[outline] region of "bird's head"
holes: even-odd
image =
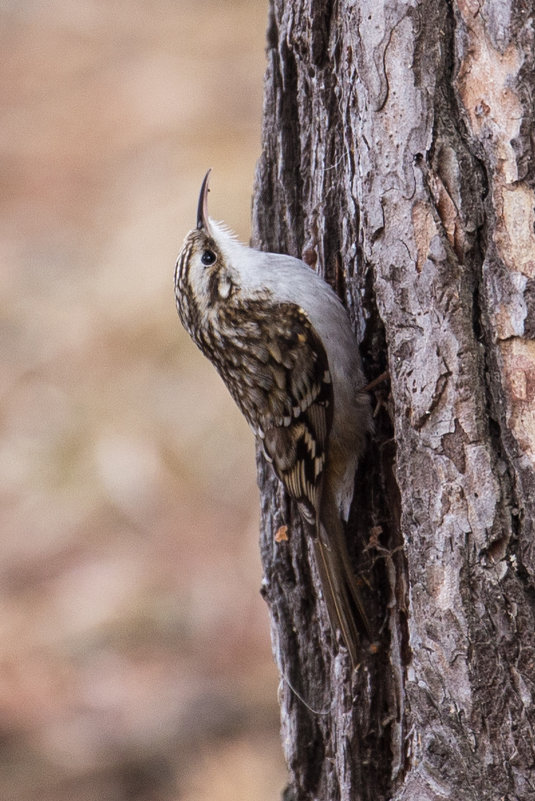
[[[235,263],[242,248],[229,231],[209,218],[207,209],[208,183],[211,170],[208,170],[202,183],[198,202],[196,227],[187,234],[176,264],[175,277],[175,292],[178,311],[184,326],[192,336],[213,309],[230,298],[231,294],[239,289],[239,276]]]

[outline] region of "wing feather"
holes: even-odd
[[[321,492],[321,483],[326,461],[326,451],[333,413],[333,390],[325,348],[303,309],[293,303],[274,303],[269,296],[240,302],[239,296],[231,296],[229,301],[219,307],[216,329],[222,347],[212,348],[210,357],[221,374],[231,393],[262,445],[267,458],[273,464],[276,474],[310,520],[316,520]],[[211,335],[208,331],[206,346],[209,351]]]

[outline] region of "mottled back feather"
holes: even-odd
[[[320,496],[321,481],[325,465],[328,436],[332,422],[333,408],[332,386],[325,351],[303,310],[293,304],[271,303],[261,299],[247,302],[247,308],[238,302],[228,303],[218,311],[217,335],[208,325],[203,343],[215,365],[227,384],[230,392],[258,438],[268,459],[289,493],[300,505],[310,522],[315,522]],[[215,339],[219,346],[213,348]]]

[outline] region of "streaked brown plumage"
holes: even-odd
[[[187,235],[176,265],[175,290],[180,320],[200,349],[213,363],[248,422],[264,452],[291,497],[296,500],[301,514],[314,536],[317,566],[333,631],[339,631],[355,665],[358,659],[359,632],[370,631],[346,548],[342,519],[346,519],[353,494],[354,473],[371,423],[368,397],[359,391],[364,383],[358,350],[345,310],[329,286],[301,261],[287,256],[257,252],[238,243],[225,229],[206,217],[207,175],[204,180],[199,201],[197,227]]]

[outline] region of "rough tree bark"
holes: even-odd
[[[273,647],[280,670],[283,743],[291,775],[285,799],[350,800],[535,799],[534,711],[535,661],[535,427],[534,40],[534,4],[516,0],[271,0],[262,157],[257,171],[253,242],[259,248],[303,255],[335,285],[348,307],[358,333],[369,381],[389,366],[391,383],[375,391],[376,430],[360,473],[348,538],[378,635],[374,647],[363,641],[361,663],[355,674],[335,648],[318,598],[312,556],[297,517],[266,464],[258,463],[263,502],[264,593],[271,611]],[[275,532],[288,523],[288,541],[276,542]]]

